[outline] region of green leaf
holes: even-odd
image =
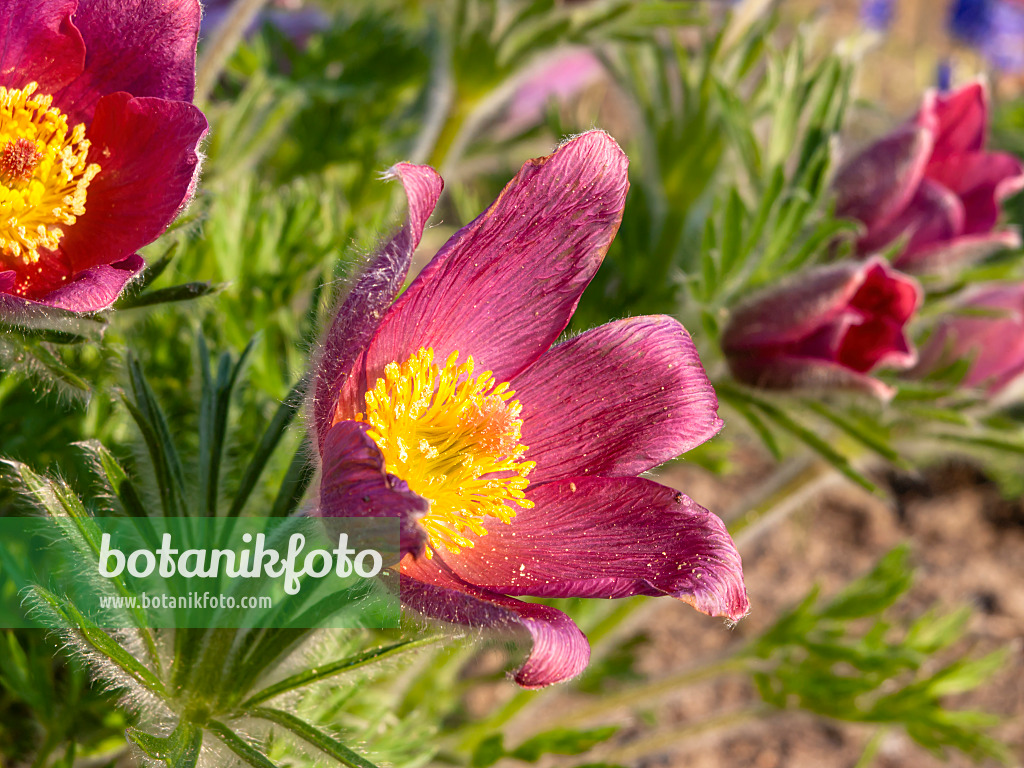
[[[402,641],[391,645],[373,649],[324,665],[318,665],[312,669],[304,670],[274,684],[250,697],[242,705],[241,709],[248,709],[283,693],[310,685],[333,676],[346,673],[409,651],[437,643],[440,638],[431,637],[422,639]]]
[[[296,384],[281,403],[261,439],[241,478],[238,489],[234,495],[228,515],[233,516],[239,515],[244,507],[268,461],[301,407],[309,377],[304,375]]]
[[[272,762],[262,753],[245,740],[240,737],[224,724],[216,720],[209,720],[205,726],[233,752],[244,761],[255,768],[280,768]]]
[[[817,434],[791,417],[780,408],[769,402],[739,389],[730,384],[720,383],[716,386],[721,391],[727,391],[735,398],[745,401],[759,409],[766,417],[804,443],[845,476],[872,493],[881,494],[877,486],[865,477],[851,465],[848,459]]]
[[[184,472],[178,452],[171,435],[167,419],[148,382],[135,354],[129,353],[128,368],[133,398],[122,397],[125,404],[141,432],[153,464],[160,493],[164,516],[187,516],[188,512],[185,506],[185,489]]]
[[[115,496],[121,505],[123,514],[131,517],[140,518],[148,517],[140,496],[134,485],[123,468],[114,456],[103,444],[96,440],[88,440],[73,444],[79,447],[91,457],[95,473],[100,476],[107,491]]]
[[[488,768],[507,754],[504,747],[503,738],[503,734],[497,733],[489,736],[482,740],[476,747],[473,752],[470,762],[471,768]]]
[[[250,711],[251,716],[270,721],[290,731],[348,768],[377,768],[377,766],[323,731],[293,715],[279,710],[264,708],[257,708]]]
[[[128,728],[125,733],[126,737],[135,744],[149,757],[162,762],[169,768],[195,768],[200,757],[203,735],[202,729],[182,719],[168,737],[159,737],[133,727]]]
[[[214,283],[208,282],[191,282],[126,297],[118,302],[117,308],[123,310],[163,304],[194,300],[206,296],[216,294],[228,287],[228,283]]]
[[[238,379],[239,374],[254,346],[256,339],[251,339],[233,366],[230,354],[224,352],[219,360],[216,382],[212,381],[208,352],[204,337],[200,334],[198,338],[198,350],[202,380],[200,402],[199,437],[199,498],[206,515],[216,516],[218,503],[220,467],[222,462],[224,441],[226,436],[231,397]]]
[[[620,730],[620,726],[607,726],[588,730],[578,730],[563,728],[555,729],[537,735],[526,741],[509,754],[515,757],[528,762],[536,762],[545,754],[575,755],[580,754],[609,739]]]
[[[905,546],[900,546],[887,553],[878,563],[872,571],[848,585],[821,613],[822,618],[849,620],[862,617],[877,615],[893,604],[910,588],[912,581],[912,571],[909,561],[909,549]]]
[[[123,670],[142,686],[162,697],[167,697],[162,682],[154,674],[108,634],[89,620],[71,603],[39,586],[32,586],[29,590],[37,606],[46,611],[59,623],[77,632],[84,641]]]

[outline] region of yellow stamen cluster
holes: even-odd
[[[90,142],[85,138],[85,124],[78,124],[69,129],[67,116],[52,105],[52,96],[37,93],[37,83],[30,83],[21,89],[10,89],[0,86],[0,261],[10,262],[19,258],[26,266],[38,261],[40,248],[55,249],[64,233],[62,227],[72,225],[84,212],[88,185],[100,170],[100,165],[87,163]]]
[[[368,433],[383,452],[387,471],[405,480],[412,490],[430,501],[430,512],[420,521],[428,533],[431,548],[442,546],[454,553],[474,545],[467,532],[483,536],[485,516],[507,523],[516,515],[514,505],[527,510],[534,505],[525,498],[526,478],[536,463],[519,460],[528,448],[521,444],[521,406],[507,383],[496,384],[490,371],[475,375],[472,356],[460,365],[457,351],[452,353],[441,370],[434,364],[432,348],[422,348],[400,365],[394,362],[385,367],[384,374],[365,395],[366,411],[356,418],[370,425]]]

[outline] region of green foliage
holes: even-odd
[[[1005,649],[977,658],[960,657],[948,662],[948,650],[962,638],[969,614],[965,609],[949,614],[929,611],[902,629],[885,615],[905,594],[911,585],[908,549],[900,548],[889,553],[871,572],[848,585],[838,596],[823,604],[815,590],[759,638],[749,651],[763,662],[754,666],[754,680],[765,703],[781,709],[802,708],[834,719],[901,727],[922,746],[940,755],[953,748],[975,759],[992,758],[1009,763],[1007,748],[986,732],[999,719],[977,711],[947,710],[942,698],[979,687],[1007,661]]]

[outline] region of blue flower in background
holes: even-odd
[[[893,16],[894,0],[862,0],[860,8],[860,20],[867,29],[880,32],[885,32],[891,24]]]
[[[998,70],[1010,73],[1024,73],[1024,4],[1003,0],[995,3],[991,11],[989,33],[982,46],[982,50],[989,62]]]
[[[992,0],[953,0],[949,9],[948,27],[951,33],[956,37],[971,45],[978,45],[983,43],[989,35],[991,23]]]

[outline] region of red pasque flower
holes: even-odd
[[[906,245],[893,264],[903,271],[928,272],[980,259],[1001,248],[1019,246],[1021,237],[1015,231],[997,228],[1002,200],[1024,187],[1024,166],[1010,154],[985,151],[988,116],[987,92],[983,83],[975,82],[947,95],[929,91],[916,118],[863,150],[840,169],[834,182],[838,215],[861,221],[867,230],[858,242],[858,252],[868,254],[884,249],[900,238],[906,238]]]
[[[556,344],[619,226],[627,188],[627,158],[609,136],[596,130],[565,143],[551,156],[529,161],[485,212],[454,235],[394,304],[419,237],[441,191],[441,180],[430,167],[402,164],[393,168],[409,198],[409,220],[352,287],[326,336],[314,379],[311,412],[322,461],[321,512],[329,516],[402,516],[401,588],[403,604],[435,619],[514,633],[531,644],[527,659],[514,675],[520,686],[541,687],[579,674],[589,661],[588,641],[567,615],[551,607],[519,601],[516,597],[672,595],[707,613],[739,620],[749,609],[738,554],[721,520],[684,495],[638,475],[700,444],[718,432],[717,399],[688,334],[677,321],[661,315],[616,321]]]
[[[921,373],[950,365],[959,360],[967,359],[971,362],[961,385],[971,387],[982,387],[991,395],[998,394],[1020,380],[1024,374],[1024,283],[991,283],[972,286],[960,298],[954,311],[942,320],[922,350],[920,363],[915,372]]]
[[[198,145],[208,128],[204,115],[191,103],[195,77],[195,54],[201,7],[197,0],[0,0],[0,313],[10,317],[43,305],[87,313],[109,307],[129,280],[143,268],[143,260],[135,252],[161,234],[192,195],[199,167]]]
[[[845,262],[805,271],[757,295],[734,311],[723,333],[722,347],[735,378],[753,386],[774,389],[858,389],[888,400],[896,390],[868,374],[879,367],[910,368],[917,360],[903,328],[919,304],[921,292],[917,282],[891,268],[884,260],[875,257],[863,262]]]

